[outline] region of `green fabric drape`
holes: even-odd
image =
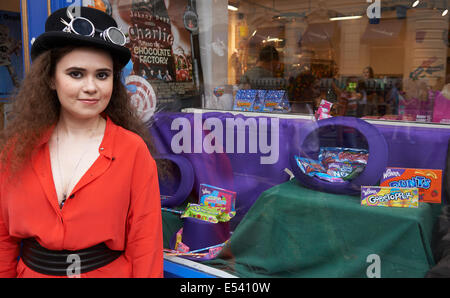
[[[356,196],[337,195],[312,190],[300,186],[297,181],[293,180],[274,187],[264,192],[254,204],[236,228],[229,241],[217,259],[202,262],[240,277],[367,277],[367,272],[374,270],[374,259],[368,256],[379,256],[378,268],[381,277],[423,277],[434,263],[430,246],[432,228],[441,206],[423,203],[417,208],[406,208],[368,207],[360,205],[360,198]],[[165,248],[173,234],[183,225],[176,215],[163,214]]]

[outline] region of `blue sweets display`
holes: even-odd
[[[284,90],[244,89],[239,89],[236,94],[233,107],[233,110],[237,111],[252,112],[278,112],[285,113],[290,111],[290,107],[286,92]]]

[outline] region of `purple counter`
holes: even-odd
[[[219,112],[191,113],[168,113],[158,112],[150,128],[158,150],[163,154],[179,154],[191,161],[194,172],[194,193],[198,194],[199,184],[204,183],[236,191],[237,195],[236,207],[237,215],[232,221],[232,226],[242,218],[262,192],[274,186],[289,180],[289,175],[283,170],[291,167],[289,159],[293,146],[299,146],[298,141],[304,132],[303,125],[311,124],[311,120],[274,118],[260,116],[255,117]],[[384,137],[388,146],[388,157],[387,166],[398,167],[445,169],[447,150],[450,137],[450,128],[407,126],[403,123],[396,125],[388,125],[381,123],[374,124]],[[367,142],[357,134],[344,134],[343,138],[337,138],[332,133],[320,138],[320,145],[352,146],[361,147],[367,146]],[[317,142],[311,141],[306,144],[313,151],[318,147]]]

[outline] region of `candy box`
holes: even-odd
[[[258,90],[248,89],[241,89],[237,91],[234,102],[233,110],[238,111],[252,111],[253,107],[253,104],[258,92]]]
[[[262,89],[261,90],[257,90],[256,96],[253,103],[252,110],[254,112],[263,112],[264,106],[265,95],[267,91]]]
[[[266,112],[272,112],[275,110],[279,110],[284,100],[286,95],[284,90],[268,90],[265,95],[263,111]]]
[[[401,187],[417,187],[419,190],[419,201],[430,203],[441,203],[442,181],[442,170],[429,169],[401,168],[387,167],[380,181],[380,186]]]
[[[213,207],[218,208],[226,212],[235,212],[235,208],[236,192],[220,188],[206,184],[200,184],[200,190],[199,194],[200,194],[199,204],[201,205]]]
[[[393,207],[414,208],[418,208],[419,196],[419,190],[416,188],[387,187],[376,186],[361,186],[361,206],[370,206]]]

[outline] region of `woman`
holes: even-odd
[[[373,67],[368,66],[363,69],[363,79],[365,80],[374,79],[374,72],[372,68]]]
[[[148,149],[150,145],[146,126],[138,121],[121,80],[121,69],[130,60],[130,51],[124,47],[124,36],[118,29],[106,30],[118,26],[110,16],[96,9],[82,7],[76,17],[63,9],[56,11],[46,21],[46,31],[33,42],[31,53],[33,64],[17,95],[9,124],[0,141],[1,156],[0,209],[0,277],[50,277],[54,276],[85,277],[163,277],[162,233],[160,199],[156,165]],[[21,241],[23,246],[19,261],[19,248]]]
[[[363,69],[362,75],[363,75],[362,81],[358,82],[358,88],[362,96],[362,97],[359,103],[358,110],[358,117],[367,116],[372,116],[378,114],[377,108],[378,104],[378,97],[376,91],[376,85],[374,73],[372,67],[368,66]]]

